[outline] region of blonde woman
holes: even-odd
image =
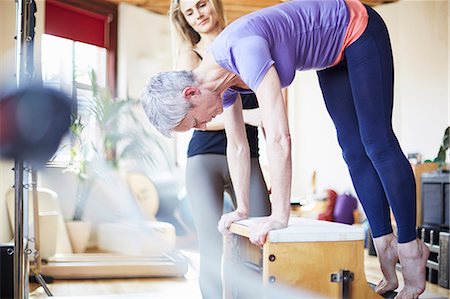
[[[200,255],[200,272],[199,276],[200,286],[203,298],[222,298],[221,272],[222,236],[216,228],[224,209],[224,192],[228,193],[235,204],[235,197],[228,167],[226,155],[226,138],[223,121],[216,119],[201,130],[195,130],[189,145],[186,169],[186,187],[194,217],[198,236]],[[172,2],[169,14],[173,26],[181,43],[178,50],[177,68],[184,69],[192,69],[196,68],[208,50],[209,45],[225,26],[225,21],[222,3],[218,0],[208,0],[180,1],[176,0]],[[246,125],[247,137],[250,149],[251,169],[250,212],[251,216],[261,216],[270,215],[270,205],[267,189],[258,160],[258,131],[256,126]],[[254,94],[242,95],[242,102],[244,109],[244,117],[247,123],[257,125],[258,121],[257,112],[257,102]]]

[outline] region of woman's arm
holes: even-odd
[[[291,150],[291,139],[288,126],[288,122],[279,79],[278,74],[273,65],[268,71],[261,82],[256,92],[260,109],[262,121],[265,131],[267,152],[272,189],[271,191],[272,213],[269,219],[264,219],[257,226],[253,228],[253,236],[249,239],[253,242],[260,245],[264,244],[266,236],[269,230],[286,227],[289,219],[292,171]],[[252,227],[250,231],[252,236]]]
[[[273,65],[268,71],[260,84],[256,93],[261,111],[262,122],[265,129],[268,160],[270,173],[272,180],[272,216],[276,217],[286,224],[289,217],[290,209],[290,199],[292,171],[291,150],[291,138],[279,78],[276,70]]]
[[[178,57],[177,60],[175,68],[177,70],[192,70],[194,69],[200,64],[201,60],[197,53],[191,48],[192,49],[186,48],[184,48]]]
[[[230,173],[237,202],[236,210],[238,210],[243,214],[247,215],[249,207],[249,191],[250,169],[250,151],[246,133],[245,124],[242,115],[242,101],[238,95],[238,98],[233,106],[225,110],[224,116],[225,122],[225,128],[227,136],[227,159]]]
[[[265,129],[267,150],[272,189],[271,199],[272,213],[269,217],[262,217],[249,228],[250,235],[249,240],[253,243],[261,246],[265,243],[267,235],[270,230],[283,228],[287,226],[290,213],[290,201],[292,170],[291,153],[291,142],[284,102],[278,75],[273,65],[265,75],[256,92],[260,109],[262,122]],[[242,139],[246,137],[241,112],[240,104],[237,100],[225,115],[225,124],[230,152],[227,151],[230,172],[238,203],[238,211],[223,215],[218,226],[219,230],[223,233],[229,232],[228,228],[234,222],[247,217],[248,213],[249,179],[249,161],[248,144]],[[247,146],[247,151],[242,150]]]
[[[227,233],[230,225],[236,221],[247,218],[249,211],[250,173],[250,153],[245,126],[242,114],[242,101],[238,95],[238,98],[233,105],[224,111],[225,128],[227,136],[227,159],[231,178],[236,197],[237,205],[235,211],[222,216],[218,224],[218,229],[223,233]]]

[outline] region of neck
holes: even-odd
[[[218,26],[215,28],[208,33],[204,33],[200,34],[200,39],[199,43],[195,46],[196,50],[200,52],[204,52],[210,45],[213,41],[219,34],[223,29]]]
[[[226,70],[216,63],[210,52],[208,52],[202,61],[197,68],[193,70],[194,75],[198,83],[200,88],[204,88],[220,94],[224,91],[229,87],[236,85],[238,77],[233,73]]]

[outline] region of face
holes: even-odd
[[[215,12],[214,14],[214,9],[209,0],[190,1],[184,0],[180,0],[179,5],[182,13],[187,22],[196,32],[201,33],[207,33],[213,30],[218,24],[217,18]]]
[[[187,95],[187,99],[192,103],[193,107],[189,111],[185,118],[181,122],[173,131],[180,132],[184,132],[192,128],[200,129],[202,130],[206,129],[206,124],[211,121],[214,117],[223,112],[222,100],[220,96],[216,93],[212,92],[208,90],[200,90],[196,89],[196,92],[192,92],[191,94]]]

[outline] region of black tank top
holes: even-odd
[[[195,130],[189,144],[187,155],[190,157],[201,154],[215,154],[226,155],[226,148],[227,142],[225,130],[215,131],[209,131]],[[252,158],[259,158],[258,135],[258,131],[257,127],[251,126],[246,124],[247,138],[249,143],[250,153]],[[241,94],[244,109],[258,108],[258,105],[255,94]]]
[[[227,142],[225,130],[213,131],[209,131],[195,130],[189,144],[187,155],[190,157],[201,154],[215,154],[226,155],[226,150]],[[251,158],[259,158],[258,131],[257,127],[246,125],[247,138],[249,143]],[[241,94],[243,105],[243,109],[251,109],[258,108],[258,103],[254,93]],[[203,58],[199,53],[193,50],[201,60]]]

